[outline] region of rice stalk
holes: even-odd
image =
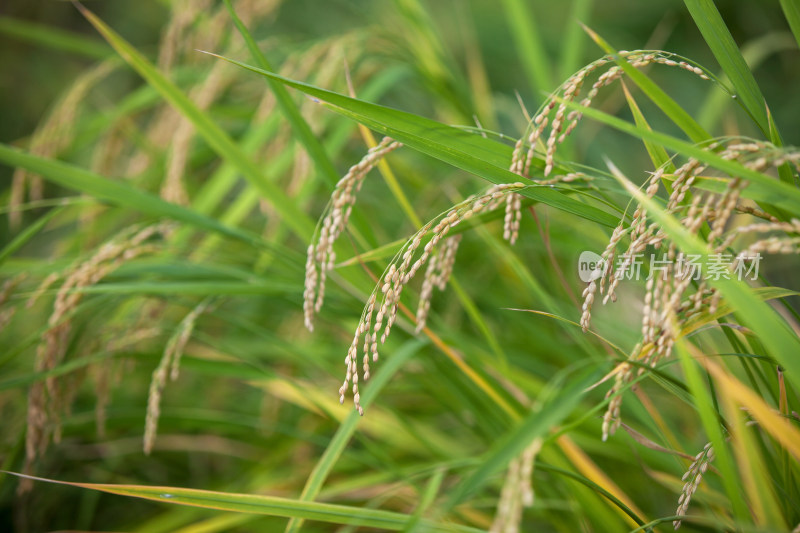
[[[335,260],[334,244],[345,229],[357,197],[367,173],[387,154],[403,145],[387,136],[376,146],[368,151],[367,155],[358,163],[350,168],[348,172],[337,184],[322,220],[316,244],[312,243],[308,248],[305,279],[304,308],[305,326],[313,332],[313,317],[321,309],[324,298],[327,272],[333,269]]]
[[[548,99],[529,125],[530,132],[527,137],[520,138],[516,144],[512,160],[511,171],[529,178],[536,148],[543,142],[545,145],[545,162],[544,177],[548,176],[554,168],[556,150],[575,129],[583,115],[578,111],[567,112],[567,102],[576,101],[588,77],[609,65],[612,65],[600,74],[587,93],[580,102],[581,106],[587,107],[591,105],[602,88],[622,79],[624,72],[619,66],[613,64],[613,58],[603,57],[585,66],[568,79],[552,96],[560,96],[565,101],[557,105],[555,98]],[[643,68],[652,64],[657,64],[684,69],[707,81],[711,79],[703,69],[674,54],[658,50],[639,50],[631,52],[623,51],[619,52],[630,65],[636,68]],[[550,131],[545,142],[545,131],[549,124]],[[555,115],[551,112],[556,108]]]
[[[378,342],[385,343],[396,319],[402,292],[418,271],[430,261],[435,261],[437,265],[430,270],[428,283],[423,283],[424,294],[418,312],[418,318],[427,319],[430,293],[434,285],[443,287],[451,270],[458,241],[447,237],[450,230],[460,223],[473,217],[505,206],[509,195],[514,194],[525,187],[525,183],[495,185],[482,194],[468,198],[452,208],[447,213],[428,222],[403,246],[381,277],[381,281],[370,296],[345,359],[346,373],[345,379],[339,390],[340,402],[344,401],[347,390],[352,387],[354,407],[363,415],[358,387],[360,373],[365,380],[369,380],[369,361],[375,362],[379,359]],[[358,371],[358,350],[363,337],[362,372]],[[312,277],[307,277],[307,282],[316,280],[316,272],[311,268]],[[382,294],[380,304],[376,304],[378,291]],[[422,246],[423,240],[430,235],[429,241]],[[417,326],[420,331],[425,326],[423,322]],[[314,248],[309,247],[309,258]],[[416,255],[421,246],[422,252]]]

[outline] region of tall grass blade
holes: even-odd
[[[524,69],[535,95],[553,90],[552,75],[550,71],[551,63],[546,53],[537,24],[529,3],[524,0],[503,0],[506,17]]]
[[[96,39],[87,37],[78,33],[43,25],[20,19],[4,16],[0,20],[0,33],[19,39],[44,46],[58,52],[64,52],[94,59],[107,59],[113,54],[113,50],[104,43]]]
[[[0,250],[0,266],[9,257],[15,253],[40,232],[49,222],[63,211],[66,207],[57,207],[52,209],[34,222],[27,226],[10,242]]]
[[[334,185],[339,180],[339,176],[325,150],[303,117],[284,86],[273,79],[267,78],[267,82],[272,90],[281,109],[298,139],[303,145],[314,162],[320,174],[327,180],[329,184]],[[231,0],[225,0],[225,4],[237,29],[245,41],[253,57],[262,69],[272,71],[273,69],[270,63],[258,46],[255,40],[234,10]]]
[[[681,363],[688,387],[691,392],[703,426],[708,437],[713,446],[716,458],[715,462],[720,474],[723,486],[733,507],[735,519],[745,522],[749,520],[750,515],[739,485],[736,466],[718,418],[719,414],[714,408],[714,401],[709,390],[700,373],[697,362],[692,358],[682,339],[676,339],[675,350]]]
[[[354,434],[361,417],[356,410],[351,410],[349,415],[341,424],[320,458],[315,465],[304,486],[299,501],[313,501],[318,495],[330,473]],[[420,341],[411,341],[394,352],[380,367],[377,373],[370,380],[361,397],[362,406],[368,408],[372,403],[379,393],[402,366],[417,353],[424,343]],[[303,523],[303,519],[297,518],[289,521],[286,528],[286,533],[299,531]]]
[[[713,1],[709,0],[684,0],[685,4],[709,47],[731,82],[742,104],[745,109],[765,135],[769,135],[765,101],[756,81]]]
[[[799,47],[800,47],[800,2],[797,0],[780,0],[780,4],[792,32]]]
[[[567,23],[566,31],[562,46],[563,50],[559,62],[559,79],[566,79],[581,67],[582,62],[584,35],[580,23],[589,24],[593,0],[573,0]]]
[[[736,161],[729,161],[722,158],[710,151],[663,133],[645,129],[596,109],[582,106],[556,98],[572,109],[578,109],[586,116],[604,123],[616,129],[638,138],[656,143],[683,155],[694,158],[730,175],[739,176],[752,182],[750,186],[743,191],[743,196],[752,197],[758,200],[786,210],[794,216],[800,216],[800,191],[796,188],[748,168]]]
[[[666,169],[668,173],[674,171],[674,166],[669,163],[670,159],[668,154],[662,145],[648,140],[643,140],[646,149],[655,168],[659,168],[663,165],[669,164],[671,168]],[[622,88],[630,110],[633,116],[635,124],[640,128],[645,130],[652,131],[652,129],[648,123],[637,103],[626,86],[623,81]]]
[[[579,403],[585,393],[585,389],[597,378],[596,372],[585,370],[568,381],[562,378],[557,385],[552,383],[553,390],[559,389],[557,393],[547,401],[533,409],[508,433],[502,436],[486,454],[477,470],[467,477],[455,490],[448,502],[447,508],[451,509],[486,484],[490,477],[506,466],[512,458],[519,454],[534,438],[547,436],[547,432],[563,421]]]
[[[295,517],[342,525],[350,525],[396,531],[404,528],[410,519],[409,515],[399,513],[352,506],[299,501],[280,497],[222,492],[175,487],[69,482],[36,477],[7,472],[22,478],[70,486],[175,505],[183,505],[224,511],[259,514],[290,518]],[[422,520],[426,530],[433,532],[454,532],[473,533],[481,530],[457,524],[438,523]]]

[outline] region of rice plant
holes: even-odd
[[[4,530],[259,531],[797,531],[800,526],[800,445],[797,269],[800,250],[800,163],[793,94],[800,40],[800,7],[788,0],[769,6],[689,0],[662,13],[644,5],[620,6],[630,20],[586,0],[555,6],[520,0],[442,4],[418,0],[314,6],[299,2],[228,0],[142,4],[143,16],[128,21],[106,5],[58,5],[81,23],[72,29],[11,16],[0,17],[0,38],[32,56],[10,64],[27,68],[42,60],[66,83],[44,105],[38,88],[18,101],[48,109],[25,133],[6,126],[2,141],[4,238],[0,255],[0,406],[3,414],[0,524]]]

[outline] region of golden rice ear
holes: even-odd
[[[606,56],[589,64],[571,76],[548,100],[530,123],[530,132],[525,142],[520,139],[514,149],[510,171],[526,177],[531,177],[531,168],[537,145],[543,142],[548,124],[550,128],[544,147],[545,166],[543,173],[545,177],[549,176],[555,167],[555,156],[557,148],[576,128],[583,115],[578,111],[567,112],[569,104],[577,101],[586,80],[596,71],[610,65],[607,70],[601,73],[580,102],[582,107],[590,107],[602,88],[610,85],[624,77],[625,71],[617,65],[612,65],[613,60]],[[706,81],[711,80],[704,70],[683,60],[675,60],[675,54],[658,50],[638,50],[632,52],[622,51],[627,62],[632,66],[639,69],[656,64],[679,68],[691,73]],[[524,159],[522,154],[525,143],[529,145]],[[561,101],[556,108],[556,97],[560,97]],[[551,117],[553,108],[557,111]]]
[[[675,513],[676,516],[685,516],[690,502],[710,464],[714,458],[714,449],[710,442],[704,446],[703,450],[696,455],[682,479],[685,483],[680,494],[678,502],[678,507]],[[675,530],[679,529],[682,522],[681,518],[672,522]]]
[[[379,144],[369,150],[367,154],[355,165],[350,168],[345,176],[340,179],[334,190],[321,222],[321,228],[315,242],[310,244],[307,251],[304,298],[304,318],[307,329],[313,331],[313,317],[323,306],[327,273],[333,269],[335,260],[334,246],[338,238],[345,230],[359,191],[367,174],[389,153],[403,145],[386,136]]]

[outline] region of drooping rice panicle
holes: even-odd
[[[346,227],[359,191],[368,172],[387,154],[400,147],[401,143],[387,137],[377,145],[368,151],[367,155],[358,163],[350,168],[346,175],[338,182],[332,196],[326,213],[322,220],[319,235],[316,242],[309,246],[307,254],[304,300],[304,320],[307,328],[313,331],[313,316],[320,311],[323,304],[327,274],[334,267],[335,257],[334,244]]]
[[[618,427],[621,397],[618,393],[636,375],[641,375],[647,366],[653,367],[671,355],[675,340],[673,322],[677,324],[677,330],[700,313],[715,314],[719,306],[721,296],[692,266],[688,260],[655,222],[647,224],[647,211],[640,205],[636,209],[628,227],[630,243],[619,259],[612,276],[608,274],[609,264],[605,265],[600,283],[594,280],[586,285],[580,323],[584,330],[590,326],[592,305],[599,285],[601,291],[608,277],[608,290],[603,302],[615,301],[617,286],[634,262],[649,247],[662,253],[650,255],[651,268],[659,267],[646,280],[642,312],[641,347],[631,353],[630,359],[642,364],[633,373],[627,363],[620,363],[615,375],[615,383],[608,394],[613,395],[604,418],[603,437],[607,438]],[[675,171],[671,193],[665,206],[689,232],[699,236],[703,230],[712,252],[711,259],[733,258],[727,265],[714,266],[715,275],[730,276],[742,270],[742,262],[758,260],[763,253],[800,254],[800,238],[788,235],[800,233],[800,221],[781,222],[776,220],[735,227],[731,222],[737,213],[762,214],[759,210],[741,206],[742,192],[749,184],[738,176],[728,179],[724,191],[713,193],[695,189],[696,180],[707,167],[691,158]],[[705,149],[718,151],[722,157],[739,162],[755,170],[764,171],[782,162],[797,159],[792,151],[778,150],[765,143],[729,142],[711,142]],[[767,232],[780,233],[759,239],[735,252],[730,249],[739,238]],[[603,259],[614,257],[622,235],[621,226],[615,230],[603,255]],[[653,175],[647,185],[646,193],[650,198],[656,195],[663,168]],[[657,266],[655,260],[661,260],[665,265]],[[697,287],[691,292],[692,283]]]
[[[424,328],[430,306],[430,297],[434,288],[444,289],[452,271],[461,235],[448,236],[449,232],[460,223],[473,217],[507,205],[507,197],[525,187],[525,183],[517,183],[495,185],[482,194],[468,199],[455,206],[442,216],[427,223],[406,243],[382,275],[378,285],[371,295],[363,312],[345,359],[345,378],[339,390],[339,398],[342,403],[348,390],[352,391],[355,408],[363,415],[363,408],[360,403],[359,376],[366,380],[369,376],[369,360],[377,361],[379,357],[378,345],[385,343],[396,320],[402,294],[404,290],[420,269],[427,266],[423,282],[417,314],[417,330]],[[358,350],[363,344],[362,369],[358,368]],[[425,238],[430,239],[423,245]]]
[[[681,480],[685,482],[678,501],[678,507],[675,513],[678,516],[685,516],[692,498],[697,490],[700,483],[710,464],[714,458],[714,449],[711,443],[707,443],[704,447],[702,451],[698,453]],[[681,518],[672,522],[675,530],[679,529],[682,523]]]

